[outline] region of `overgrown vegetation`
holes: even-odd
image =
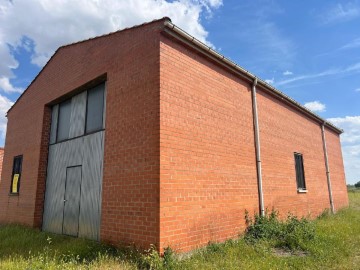
[[[267,210],[264,216],[255,215],[254,219],[250,218],[248,213],[246,213],[246,220],[248,227],[245,236],[244,236],[247,243],[255,243],[261,241],[267,241],[275,247],[288,249],[291,250],[295,250],[300,249],[305,251],[309,242],[315,238],[315,227],[314,223],[305,218],[300,219],[290,213],[285,221],[279,219],[277,211],[273,210],[269,214]]]
[[[46,233],[20,226],[0,226],[0,269],[165,269],[309,269],[359,269],[360,261],[360,192],[357,190],[349,192],[350,207],[339,211],[335,216],[325,212],[316,220],[299,219],[291,215],[283,221],[279,220],[277,212],[273,211],[267,213],[265,217],[256,216],[252,219],[248,218],[249,226],[246,234],[235,240],[229,240],[224,243],[211,243],[206,247],[181,257],[168,248],[164,252],[164,256],[160,257],[155,248],[151,248],[144,253],[130,247],[116,248],[90,241]]]

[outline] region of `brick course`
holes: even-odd
[[[250,84],[243,79],[162,32],[164,19],[149,24],[60,48],[8,114],[8,123],[3,170],[0,185],[0,222],[27,224],[41,228],[46,174],[50,121],[50,106],[101,81],[106,80],[106,107],[104,169],[102,197],[101,240],[115,244],[132,243],[144,247],[154,244],[162,251],[167,245],[179,251],[186,251],[206,244],[210,241],[220,241],[235,237],[245,229],[245,209],[252,213],[258,212],[258,199],[253,120]],[[265,206],[269,209],[273,207],[285,215],[290,211],[300,216],[307,215],[316,216],[329,206],[325,165],[320,124],[258,88],[258,103]],[[337,210],[348,204],[339,135],[327,128],[326,133],[335,206]],[[19,196],[9,196],[13,157],[20,154],[24,156]],[[303,153],[306,184],[309,191],[305,194],[297,193],[295,176],[294,151]]]

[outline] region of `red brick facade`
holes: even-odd
[[[96,82],[106,79],[106,108],[104,170],[102,197],[101,240],[113,243],[132,243],[145,247],[154,244],[161,250],[168,245],[179,251],[186,251],[213,241],[220,241],[239,235],[245,228],[244,214],[246,209],[251,213],[259,211],[251,91],[251,85],[242,78],[163,32],[165,19],[149,24],[60,48],[8,114],[8,125],[5,149],[4,165],[0,186],[0,222],[15,222],[41,228],[45,186],[50,122],[50,106]],[[329,206],[329,202],[320,124],[298,110],[271,96],[258,87],[258,103],[265,207],[278,209],[283,215],[290,211],[296,214],[316,216]],[[348,204],[339,135],[326,127],[326,134],[335,208],[340,209]],[[9,195],[13,157],[21,154],[23,159],[20,193],[17,197]],[[307,193],[298,193],[295,179],[294,152],[303,153]]]
[[[166,37],[162,37],[160,48],[160,70],[161,74],[160,103],[160,158],[160,187],[160,225],[161,247],[170,246],[184,250],[203,245],[210,241],[218,241],[237,236],[245,227],[244,219],[245,209],[252,213],[258,210],[258,198],[251,96],[251,85],[245,82],[186,47]],[[316,216],[326,208],[330,208],[321,130],[321,125],[293,108],[268,95],[259,88],[257,97],[258,103],[263,179],[264,202],[266,208],[279,210],[285,216],[289,211],[300,216]],[[336,209],[346,206],[348,202],[339,136],[335,133],[326,129],[326,134],[334,199]],[[294,152],[303,153],[307,193],[297,193],[294,159]]]
[[[125,242],[133,242],[142,246],[147,246],[153,243],[158,245],[159,225],[159,43],[160,31],[164,25],[162,20],[144,26],[64,47],[60,48],[14,106],[8,113],[8,123],[5,147],[4,167],[0,189],[0,222],[27,224],[36,227],[41,227],[42,218],[50,123],[50,105],[58,102],[75,93],[87,88],[87,86],[106,79],[106,110],[102,214],[101,227],[101,239],[114,243]],[[19,195],[9,195],[11,180],[13,157],[23,154],[23,164]]]
[[[4,148],[2,147],[0,147],[0,183],[1,181],[1,173],[3,165],[4,150]]]

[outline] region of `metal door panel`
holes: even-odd
[[[82,166],[77,166],[75,167],[68,167],[66,170],[66,183],[64,201],[63,227],[63,234],[74,236],[78,236],[79,220],[80,204],[81,188]]]
[[[82,174],[81,191],[72,191],[78,192],[78,197],[80,201],[80,212],[78,212],[78,217],[79,227],[78,236],[95,240],[99,240],[99,236],[101,215],[101,198],[103,167],[104,137],[104,131],[49,146],[49,151],[46,188],[45,197],[43,221],[43,230],[60,234],[64,233],[72,235],[76,235],[77,231],[70,229],[70,233],[66,223],[65,230],[63,233],[64,213],[64,207],[65,185],[67,181],[67,167],[82,166]]]
[[[95,240],[99,240],[99,236],[101,215],[101,197],[103,156],[103,132],[99,132],[93,135],[85,137],[84,142],[83,176],[82,186],[81,207],[79,223],[79,236]]]
[[[49,152],[46,188],[45,197],[43,220],[43,230],[55,233],[62,234],[63,212],[63,202],[65,189],[66,173],[66,159],[64,154],[63,156],[64,151],[66,148],[64,144],[57,144],[49,147]]]

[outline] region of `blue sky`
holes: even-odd
[[[57,47],[64,44],[106,33],[165,16],[171,17],[174,23],[214,48],[246,69],[260,77],[317,113],[345,130],[342,136],[342,146],[348,184],[360,181],[360,15],[360,1],[329,1],[325,0],[311,1],[249,0],[245,1],[215,0],[187,0],[171,1],[135,0],[131,1],[113,0],[40,0],[0,0],[0,145],[4,144],[6,125],[5,114],[7,110],[38,73]]]

